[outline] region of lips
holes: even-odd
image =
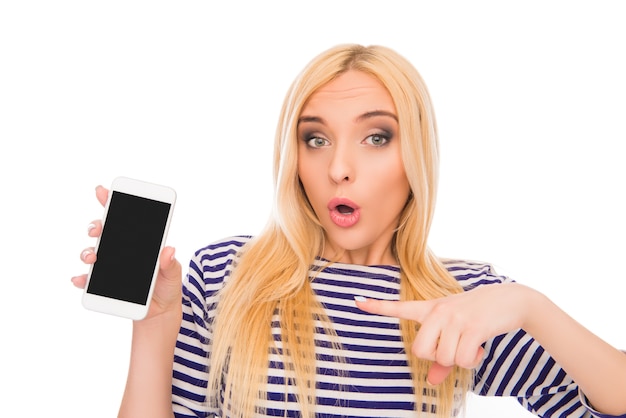
[[[327,205],[332,222],[341,227],[346,228],[353,226],[360,220],[360,210],[359,206],[350,200],[345,198],[333,198]]]

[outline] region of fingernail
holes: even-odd
[[[96,227],[96,225],[92,223],[90,223],[87,228],[88,229],[88,233]]]
[[[354,296],[354,300],[358,302],[365,302],[366,300],[366,298],[362,296]]]
[[[84,260],[85,260],[86,257],[90,254],[91,254],[91,251],[89,250],[84,250],[81,254],[81,259]]]
[[[175,254],[176,250],[173,246],[172,248],[172,253],[170,259],[172,262],[175,258]]]
[[[431,387],[432,387],[436,386],[430,382],[428,378],[426,380],[427,385]]]

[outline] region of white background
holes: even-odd
[[[433,2],[367,1],[250,2],[235,1],[3,1],[0,6],[0,180],[1,328],[0,363],[2,416],[114,417],[126,378],[131,321],[84,310],[69,277],[85,272],[78,253],[94,241],[86,236],[86,225],[103,213],[92,192],[97,184],[109,185],[114,176],[124,175],[173,186],[179,195],[169,240],[184,265],[195,249],[230,234],[256,234],[266,222],[271,200],[271,157],[275,127],[284,94],[299,70],[317,53],[340,42],[389,45],[412,61],[427,81],[437,112],[442,150],[442,180],[430,245],[439,255],[487,260],[518,280],[546,293],[569,313],[615,346],[626,348],[623,301],[625,214],[626,68],[626,16],[620,1]],[[468,417],[520,417],[529,415],[512,399],[469,399]]]

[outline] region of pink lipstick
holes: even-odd
[[[355,203],[348,199],[344,198],[334,198],[327,204],[331,220],[338,226],[346,228],[354,226],[359,221],[360,215],[360,208]]]

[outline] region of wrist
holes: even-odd
[[[521,286],[524,292],[524,296],[522,299],[522,304],[525,313],[523,317],[522,329],[523,329],[533,337],[550,316],[550,308],[554,306],[549,298],[542,293],[532,288],[525,286]]]
[[[175,336],[173,337],[175,338],[179,331],[182,319],[182,310],[179,305],[178,309],[174,309],[162,312],[157,315],[141,320],[133,321],[133,336],[141,336],[146,335],[154,338]]]

